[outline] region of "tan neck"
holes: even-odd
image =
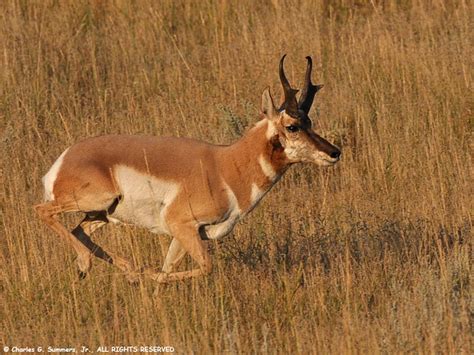
[[[234,193],[239,203],[239,206],[242,211],[247,211],[255,205],[256,194],[262,194],[268,191],[279,179],[288,167],[288,163],[281,149],[274,147],[267,137],[268,121],[265,120],[258,123],[253,127],[241,138],[233,144],[223,149],[219,159],[223,166],[222,175],[224,181]]]

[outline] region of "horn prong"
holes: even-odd
[[[280,60],[279,68],[279,72],[280,80],[284,89],[285,93],[291,89],[291,87],[287,78],[286,77],[284,70],[284,62],[286,55],[285,53]]]
[[[308,114],[311,108],[314,98],[315,94],[322,88],[322,85],[313,85],[311,80],[312,64],[312,59],[310,56],[306,56],[307,63],[307,67],[305,75],[305,80],[303,89],[300,97],[298,103],[298,107],[307,114]]]
[[[298,108],[298,104],[296,98],[296,93],[299,91],[292,88],[285,74],[284,69],[284,60],[287,54],[284,54],[280,60],[279,71],[280,80],[283,88],[285,99],[279,110],[285,110],[286,112],[295,116],[297,115]]]

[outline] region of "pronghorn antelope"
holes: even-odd
[[[173,236],[161,273],[147,268],[142,273],[159,282],[179,280],[210,273],[211,261],[204,240],[220,238],[230,233],[241,217],[250,212],[293,163],[310,162],[325,166],[333,165],[340,159],[340,150],[314,132],[308,116],[315,94],[322,87],[311,83],[312,59],[308,56],[304,87],[298,101],[296,97],[297,90],[292,88],[284,73],[284,56],[280,59],[279,74],[284,93],[284,103],[277,109],[268,87],[262,94],[261,119],[236,142],[227,146],[219,146],[192,139],[126,135],[109,135],[87,139],[72,146],[63,152],[43,178],[46,202],[35,207],[40,217],[49,227],[72,245],[78,254],[77,262],[80,276],[84,277],[91,267],[92,255],[113,264],[126,273],[130,281],[136,281],[139,274],[128,260],[104,250],[90,239],[90,234],[110,221],[127,223],[147,228],[154,233],[167,234]],[[56,219],[59,212],[85,212],[85,217],[77,227],[70,232]],[[196,269],[178,272],[174,270],[187,252],[198,265]]]

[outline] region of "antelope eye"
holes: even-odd
[[[286,128],[288,131],[293,133],[298,131],[299,129],[300,128],[294,125],[289,125],[291,126],[287,126]]]

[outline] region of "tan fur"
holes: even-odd
[[[116,220],[143,226],[157,233],[165,233],[174,236],[161,273],[148,269],[141,272],[159,282],[173,281],[209,273],[211,269],[211,261],[203,240],[219,238],[229,233],[240,218],[250,211],[279,179],[291,163],[310,160],[316,154],[327,156],[329,162],[328,149],[336,149],[323,140],[328,147],[319,147],[321,140],[309,127],[302,127],[298,134],[287,134],[285,126],[290,118],[275,109],[270,95],[267,91],[262,99],[264,118],[235,143],[228,146],[218,146],[187,138],[160,138],[148,136],[114,135],[91,138],[78,143],[68,149],[45,179],[45,185],[52,186],[51,200],[35,207],[47,225],[72,245],[78,254],[78,265],[82,276],[91,268],[91,254],[118,266],[132,281],[136,280],[137,272],[127,260],[103,250],[90,239],[89,235],[107,222]],[[70,233],[56,219],[57,213],[79,211],[86,212],[86,219]],[[187,252],[198,264],[199,268],[190,271],[172,272]]]

